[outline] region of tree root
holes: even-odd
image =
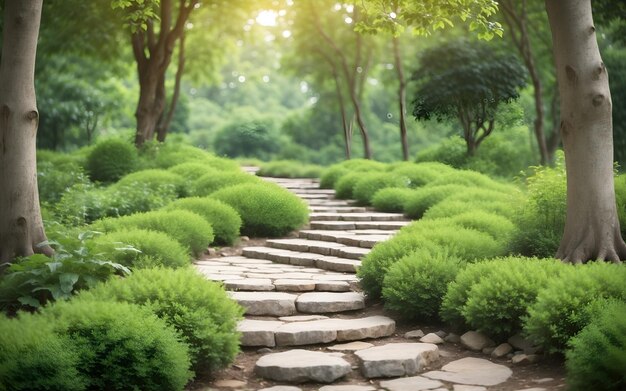
[[[606,261],[619,264],[626,259],[626,244],[620,234],[619,230],[615,230],[613,235],[604,235],[601,237],[596,237],[590,229],[581,240],[564,240],[561,245],[556,255],[556,259],[561,259],[564,263],[579,264],[583,264],[589,261],[598,260]]]

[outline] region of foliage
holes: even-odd
[[[429,208],[438,203],[455,194],[460,193],[468,189],[466,186],[458,184],[447,184],[449,185],[427,186],[416,189],[407,199],[404,204],[404,215],[413,219],[420,219]]]
[[[99,281],[103,281],[116,274],[123,275],[131,273],[125,266],[110,261],[106,254],[93,254],[86,242],[96,234],[89,231],[74,235],[68,232],[56,233],[51,228],[48,233],[59,240],[46,242],[55,249],[55,254],[51,257],[40,254],[21,259],[10,265],[0,283],[0,309],[8,313],[15,313],[18,309],[29,310],[36,309],[51,301],[69,299],[75,292],[95,286]]]
[[[193,181],[201,177],[206,174],[214,174],[219,172],[214,168],[205,163],[191,161],[189,162],[178,164],[169,168],[168,171],[172,172],[182,177],[188,181]]]
[[[448,283],[452,281],[459,270],[462,263],[459,258],[450,255],[444,250],[431,252],[423,249],[408,254],[390,267],[384,278],[382,290],[382,295],[385,300],[385,307],[394,310],[411,319],[422,320],[431,320],[437,317],[439,307],[447,288]]]
[[[335,193],[335,197],[338,199],[350,199],[354,197],[353,191],[356,184],[363,176],[363,173],[354,171],[355,172],[349,172],[339,178],[336,182],[334,187]]]
[[[457,171],[442,175],[430,183],[429,186],[438,186],[450,184],[456,184],[471,187],[478,187],[490,190],[502,191],[507,193],[511,191],[514,186],[502,184],[494,180],[483,174],[469,170],[455,170]]]
[[[416,163],[429,162],[439,162],[459,169],[464,167],[468,159],[467,154],[467,150],[465,142],[459,135],[453,135],[443,140],[439,143],[428,147],[419,151],[416,156]]]
[[[230,170],[235,171],[239,170],[239,166],[233,161],[215,156],[203,150],[180,142],[176,143],[172,142],[160,143],[153,141],[144,144],[140,152],[141,162],[142,169],[158,168],[163,170],[180,164],[193,162],[203,164],[211,168],[218,170]]]
[[[193,188],[193,194],[197,196],[207,196],[216,191],[231,186],[247,183],[259,183],[260,179],[247,173],[239,172],[217,172],[203,175],[194,182],[192,186]]]
[[[48,160],[38,161],[37,168],[37,180],[40,199],[41,202],[55,203],[59,201],[65,192],[74,185],[89,185],[89,180],[81,166],[74,161],[70,160],[63,162],[55,162]]]
[[[187,268],[174,270],[161,268],[136,270],[131,276],[121,280],[112,280],[81,295],[81,299],[111,300],[132,303],[146,306],[156,315],[178,331],[189,346],[193,368],[196,372],[212,371],[228,365],[239,351],[239,335],[236,330],[237,322],[241,319],[243,312],[242,308],[229,298],[220,284],[206,280],[192,268]]]
[[[126,174],[134,170],[137,164],[137,151],[130,143],[117,139],[106,139],[100,142],[92,149],[87,157],[86,168],[91,180],[103,182],[114,182]]]
[[[403,188],[389,187],[377,191],[372,198],[372,204],[377,211],[386,212],[394,212],[399,213],[403,212],[407,200],[416,192],[411,189]]]
[[[110,260],[128,267],[134,270],[140,268],[159,266],[164,266],[173,268],[182,267],[190,264],[190,259],[187,250],[179,242],[162,232],[131,228],[109,233],[96,238],[91,246],[95,248],[100,252],[107,255]],[[126,249],[121,251],[118,249]]]
[[[70,338],[80,356],[78,370],[87,383],[87,389],[114,390],[140,389],[145,390],[181,390],[193,375],[189,370],[190,361],[187,346],[179,341],[177,333],[162,320],[153,315],[150,311],[135,305],[114,302],[81,300],[76,299],[68,302],[59,302],[43,311],[43,315],[53,324],[57,334],[66,335]]]
[[[0,390],[29,391],[60,390],[75,391],[80,391],[84,389],[85,381],[78,373],[77,369],[79,358],[67,337],[55,334],[50,323],[40,316],[21,313],[19,318],[10,319],[0,315]]]
[[[174,188],[176,194],[180,197],[186,196],[188,192],[186,180],[181,176],[172,172],[156,169],[148,169],[145,170],[134,172],[123,177],[113,186],[116,188],[131,188],[141,186],[153,192],[158,192],[163,191],[164,188],[169,186]]]
[[[626,388],[626,303],[622,301],[609,301],[602,303],[601,309],[594,313],[591,322],[569,341],[566,355],[567,381],[569,390],[576,391],[588,390],[592,389],[602,391],[618,390]]]
[[[343,166],[338,164],[335,164],[325,169],[322,173],[320,180],[320,188],[325,189],[332,189],[337,181],[341,177],[349,172],[349,170]]]
[[[505,245],[509,243],[516,228],[514,224],[507,218],[497,214],[479,210],[472,210],[452,217],[450,220],[453,224],[466,228],[474,229],[478,231],[487,233],[499,242]]]
[[[437,162],[429,162],[416,164],[407,162],[395,166],[391,172],[395,175],[406,178],[408,181],[408,187],[413,188],[418,188],[427,184],[445,173],[449,173],[454,172],[449,165]]]
[[[213,228],[216,244],[227,245],[232,245],[239,236],[242,221],[237,211],[227,204],[214,199],[208,198],[193,197],[176,200],[165,207],[165,210],[188,210],[202,216]]]
[[[211,198],[219,200],[233,207],[241,216],[243,223],[240,233],[254,237],[275,237],[282,236],[306,223],[308,219],[308,207],[301,199],[288,191],[278,186],[267,183],[243,184],[224,188],[212,194]]]
[[[243,156],[267,159],[271,154],[280,151],[280,145],[278,139],[278,133],[274,121],[269,118],[247,118],[245,119],[235,119],[218,131],[214,143],[214,148],[217,154],[233,158]]]
[[[524,329],[530,339],[544,347],[549,352],[561,351],[565,348],[567,341],[581,331],[590,321],[589,315],[585,311],[586,305],[596,299],[605,298],[614,298],[619,300],[626,301],[626,269],[621,265],[612,264],[601,262],[595,262],[583,265],[569,266],[561,272],[560,277],[549,281],[538,294],[535,303],[528,308],[528,316],[524,320]]]
[[[378,190],[389,187],[402,187],[408,185],[408,180],[401,176],[388,173],[381,173],[374,172],[362,174],[353,187],[353,195],[354,197],[360,205],[370,205],[374,195]]]
[[[309,164],[304,164],[298,161],[290,160],[275,160],[275,161],[261,164],[260,170],[256,174],[259,176],[292,178],[319,178],[323,168],[320,166]]]
[[[553,279],[557,278],[559,271],[565,266],[558,260],[543,260],[519,258],[512,257],[500,259],[491,264],[492,269],[489,278],[483,278],[473,284],[467,293],[467,298],[462,308],[457,308],[456,311],[460,311],[468,325],[497,339],[503,340],[522,331],[522,318],[527,315],[528,307],[533,304],[539,291]]]
[[[168,211],[163,211],[159,210],[115,218],[109,218],[98,221],[93,224],[95,228],[106,232],[119,231],[129,228],[135,228],[158,231],[166,234],[175,239],[186,248],[194,255],[199,255],[203,253],[214,239],[213,230],[210,224],[202,217],[192,212],[184,210]]]
[[[430,219],[447,217],[451,217],[465,212],[469,210],[481,210],[494,213],[511,219],[513,207],[516,203],[515,202],[518,198],[516,194],[509,194],[487,189],[473,188],[450,196],[428,209],[423,216],[424,219]]]
[[[622,174],[615,178],[615,188],[617,208],[618,215],[622,236],[626,238],[626,174]]]

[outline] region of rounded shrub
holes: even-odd
[[[416,320],[431,320],[437,317],[441,301],[446,292],[448,283],[454,279],[463,262],[458,257],[449,255],[445,250],[431,252],[422,248],[405,256],[390,267],[384,278],[382,290],[382,295],[385,301],[385,307],[398,312],[408,318]]]
[[[107,139],[98,143],[90,152],[87,157],[86,168],[91,180],[103,182],[114,182],[128,173],[134,170],[137,164],[137,152],[134,146],[124,141],[117,139]]]
[[[508,201],[500,201],[496,200],[492,201],[487,199],[476,199],[463,201],[459,200],[455,200],[450,197],[428,209],[424,214],[423,219],[436,219],[452,217],[465,213],[468,211],[474,211],[478,210],[506,217],[511,217],[513,213],[513,204]]]
[[[183,177],[177,174],[165,170],[155,169],[149,169],[145,170],[134,172],[123,177],[112,187],[117,188],[130,188],[138,186],[142,186],[150,191],[157,192],[167,187],[172,187],[180,198],[188,194],[187,183]]]
[[[131,227],[162,232],[168,235],[189,249],[193,255],[198,255],[205,251],[210,243],[214,240],[213,230],[210,224],[202,217],[192,212],[184,210],[168,211],[163,211],[159,210],[115,218],[104,219],[94,223],[94,228],[108,232],[113,231],[120,231]]]
[[[109,390],[181,390],[192,377],[187,345],[179,341],[176,331],[146,309],[139,306],[116,302],[80,300],[75,299],[67,302],[58,302],[44,310],[43,314],[54,327],[57,334],[66,335],[72,342],[80,357],[78,368],[80,373],[87,382],[86,389]]]
[[[615,178],[615,188],[616,198],[618,217],[620,222],[621,232],[623,237],[626,237],[626,174],[622,174]]]
[[[373,160],[365,159],[350,159],[339,163],[339,167],[340,166],[352,171],[358,171],[362,172],[373,171],[384,171],[387,166],[385,163],[378,162]]]
[[[353,191],[356,184],[363,176],[363,173],[359,172],[350,172],[342,176],[335,184],[335,197],[338,199],[349,199],[353,198]]]
[[[188,181],[194,181],[207,174],[215,174],[219,171],[208,165],[197,161],[189,162],[178,164],[169,168],[168,171],[179,175]]]
[[[557,277],[559,272],[564,265],[559,261],[552,259],[541,260],[529,258],[520,258],[510,257],[496,260],[492,265],[493,270],[488,278],[483,278],[473,285],[467,294],[467,299],[461,311],[468,325],[498,340],[504,340],[522,331],[522,319],[527,315],[528,307],[533,304],[539,291],[553,279]]]
[[[164,210],[187,210],[195,213],[203,217],[206,221],[210,223],[213,229],[216,244],[225,245],[233,244],[238,237],[241,228],[242,222],[241,218],[236,210],[227,204],[215,199],[194,197],[177,200],[166,206]]]
[[[124,265],[133,269],[160,266],[176,268],[189,265],[191,261],[188,252],[183,245],[163,232],[154,231],[150,231],[143,229],[121,229],[123,230],[108,233],[96,238],[94,242],[95,250],[98,252],[105,253],[110,261]],[[132,249],[127,248],[130,245]]]
[[[301,199],[290,192],[278,186],[267,183],[259,183],[257,184],[244,184],[228,187],[214,193],[210,196],[227,204],[234,208],[242,218],[243,224],[241,230],[242,234],[255,237],[273,237],[282,236],[306,223],[308,219],[308,207]]]
[[[256,175],[260,176],[290,178],[318,178],[321,174],[322,170],[321,166],[310,164],[304,164],[301,162],[293,160],[280,160],[266,163],[263,163]]]
[[[467,190],[466,186],[452,184],[454,185],[428,186],[415,190],[407,200],[404,205],[404,215],[413,219],[420,219],[429,208],[451,196]]]
[[[451,184],[455,184],[470,187],[478,187],[484,189],[499,191],[510,192],[511,190],[511,186],[502,184],[497,182],[485,175],[471,170],[455,170],[455,171],[445,174],[429,183],[432,186],[438,186]]]
[[[575,391],[597,390],[601,391],[626,390],[626,303],[622,301],[605,301],[600,309],[595,311],[591,322],[569,341],[566,356],[566,362],[568,390]]]
[[[392,188],[385,188],[377,191],[372,198],[372,204],[377,211],[402,213],[406,202],[415,192],[415,190],[403,188],[390,187]]]
[[[332,189],[339,178],[346,174],[351,172],[346,168],[337,164],[331,166],[323,171],[321,175],[320,182],[320,188],[327,189]]]
[[[552,352],[563,351],[568,340],[579,332],[589,323],[590,319],[585,307],[595,299],[615,299],[626,301],[626,269],[621,265],[598,262],[575,266],[568,266],[560,273],[559,278],[551,279],[538,294],[536,301],[528,308],[528,316],[524,321],[524,330],[531,340],[545,347],[547,351]]]
[[[212,173],[206,174],[196,180],[193,184],[193,194],[197,196],[207,196],[214,192],[226,187],[247,183],[259,183],[260,179],[252,175],[241,172],[233,173],[235,172],[218,172],[216,173]]]
[[[86,380],[78,372],[79,357],[71,342],[65,336],[55,334],[51,323],[41,316],[22,313],[19,318],[10,319],[0,315],[0,390],[28,391],[61,390],[75,391],[84,390]]]
[[[208,372],[224,367],[232,362],[239,350],[239,334],[236,329],[238,321],[242,318],[243,310],[238,304],[230,299],[220,284],[206,280],[192,268],[187,268],[174,270],[161,268],[136,270],[132,275],[124,279],[112,280],[80,295],[80,297],[90,300],[111,300],[143,305],[179,332],[183,341],[188,344],[193,368],[196,372]]]
[[[375,172],[371,173],[362,174],[358,180],[354,185],[353,190],[353,195],[354,197],[360,205],[371,205],[372,199],[374,195],[378,190],[390,187],[406,187],[408,182],[405,178],[388,173],[382,173]]]
[[[394,175],[405,177],[408,181],[408,187],[415,188],[423,186],[431,182],[444,174],[452,173],[454,169],[446,164],[435,162],[426,162],[417,164],[413,163],[406,163],[398,166],[391,171]]]

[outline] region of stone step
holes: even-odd
[[[345,258],[335,256],[331,256],[314,253],[294,251],[267,247],[247,247],[242,249],[242,254],[247,257],[261,259],[265,259],[280,263],[309,267],[313,267],[330,271],[355,273],[357,268],[362,263],[358,260]],[[257,278],[255,274],[248,277]],[[320,278],[329,278],[327,277],[319,276]]]
[[[310,229],[321,230],[393,230],[397,230],[411,223],[411,221],[310,221]]]
[[[362,374],[367,378],[410,376],[419,373],[439,360],[439,350],[436,344],[422,343],[390,343],[385,345],[377,346],[370,348],[356,351],[355,354],[358,357]]]
[[[310,213],[309,217],[311,222],[316,221],[386,221],[407,221],[405,217],[401,214],[395,213],[371,212],[351,213],[339,213],[327,212],[321,213],[316,212]]]
[[[308,193],[296,193],[294,192],[297,196],[305,200],[332,200],[334,196],[335,195],[329,194]]]
[[[353,206],[309,206],[309,210],[314,213],[361,213],[367,211],[367,207]]]
[[[372,248],[375,244],[389,239],[394,234],[389,231],[383,231],[383,234],[361,234],[358,232],[369,232],[365,230],[361,231],[357,230],[351,232],[335,231],[329,230],[301,230],[298,234],[299,237],[305,239],[331,242],[335,242],[349,246],[368,248]]]
[[[263,378],[280,382],[295,383],[313,382],[322,383],[331,383],[339,379],[352,372],[351,364],[341,358],[331,353],[327,353],[297,349],[287,351],[278,353],[272,353],[262,356],[255,364],[254,372],[258,375]]]
[[[294,315],[298,313],[315,314],[337,313],[356,310],[364,308],[365,303],[363,294],[355,292],[310,292],[299,294],[279,292],[273,292],[255,291],[251,292],[235,291],[228,291],[230,297],[244,307],[246,315],[265,316],[281,316]]]
[[[311,206],[355,206],[352,201],[343,200],[331,199],[311,199],[309,200],[304,200]]]
[[[266,245],[272,248],[313,253],[357,260],[368,254],[371,248],[366,248],[358,247],[354,246],[350,246],[335,242],[301,239],[295,238],[297,239],[271,239],[266,241]]]
[[[238,330],[242,333],[241,346],[264,346],[268,347],[281,346],[297,346],[326,343],[354,341],[372,338],[381,338],[391,335],[395,330],[395,321],[385,316],[369,316],[371,317],[346,319],[333,318],[305,321],[282,321],[289,318],[279,318],[282,320],[263,320],[243,319],[238,326]]]
[[[307,187],[303,188],[292,188],[292,192],[296,194],[318,194],[335,195],[335,191],[332,189],[307,188],[305,188]]]

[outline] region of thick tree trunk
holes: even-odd
[[[46,240],[40,209],[37,183],[36,162],[36,134],[39,120],[34,85],[34,73],[37,41],[43,0],[7,0],[5,3],[2,54],[0,66],[0,263],[10,262],[19,256],[27,256],[37,253],[53,254],[50,246],[37,246]],[[6,268],[0,265],[0,273]]]
[[[137,122],[137,128],[135,140],[135,144],[138,148],[145,142],[151,140],[160,117],[163,111],[163,104],[159,105],[158,93],[159,89],[159,81],[161,78],[159,70],[150,68],[146,69],[138,69],[140,84],[140,96],[135,114]]]
[[[546,7],[552,32],[555,59],[561,104],[561,132],[565,153],[567,180],[567,213],[564,234],[556,256],[566,262],[581,263],[591,260],[600,259],[618,262],[626,258],[626,245],[620,235],[620,227],[616,210],[613,171],[612,106],[607,72],[600,55],[596,39],[590,0],[546,0]]]
[[[157,141],[164,142],[165,140],[175,112],[180,93],[182,77],[185,67],[185,35],[184,31],[180,38],[179,43],[178,63],[175,78],[175,82],[173,94],[167,112],[162,115],[157,127]]]
[[[408,141],[407,135],[406,120],[405,112],[406,114],[406,82],[399,46],[398,37],[393,37],[393,49],[394,53],[395,67],[399,83],[398,91],[399,113],[400,119],[399,123],[402,152],[404,161],[408,161],[410,157]]]

